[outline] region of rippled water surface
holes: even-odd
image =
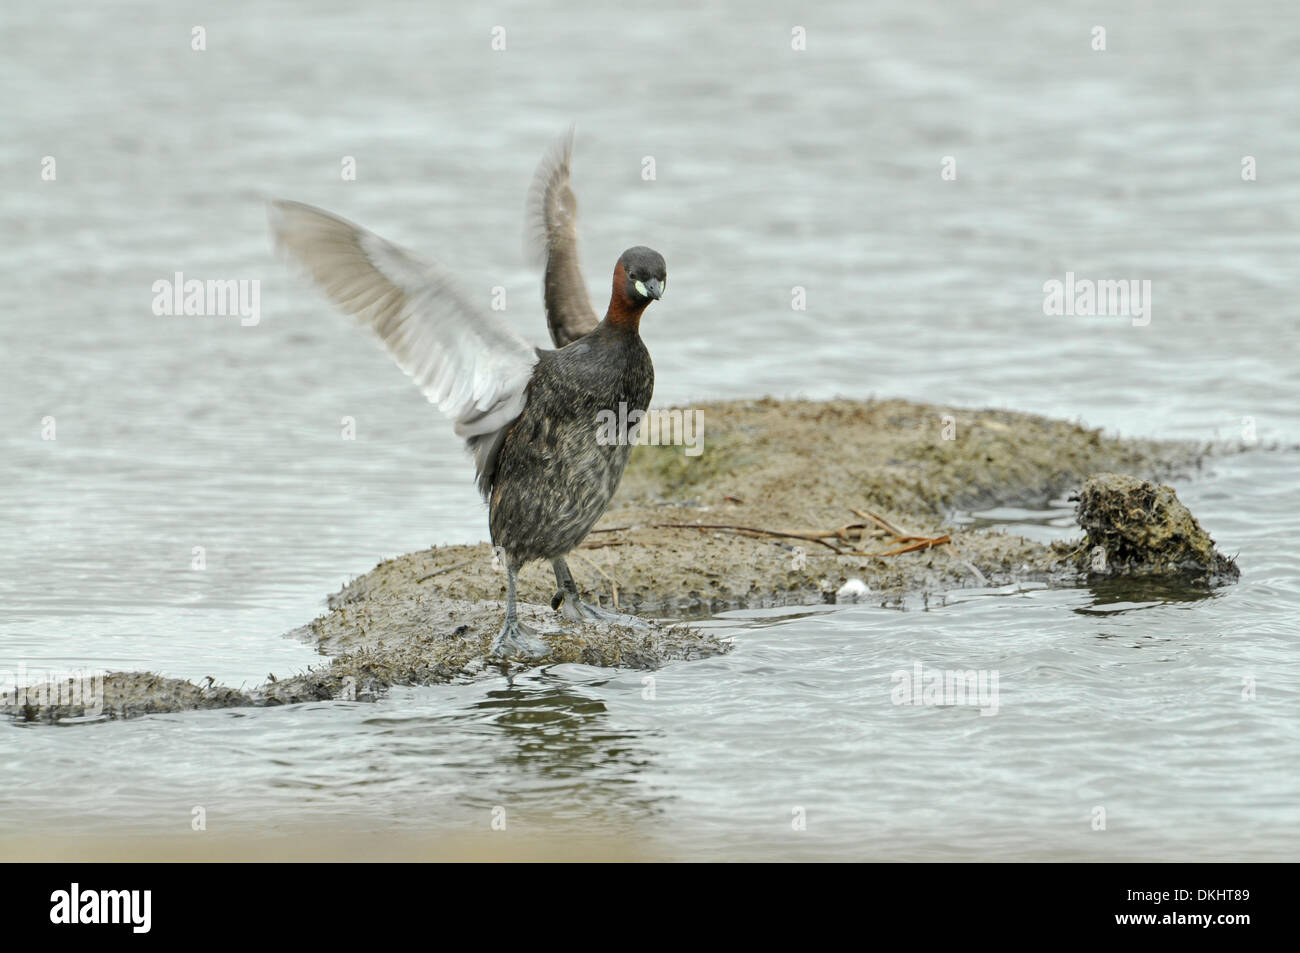
[[[666,5],[632,23],[619,7],[576,13],[534,4],[230,4],[8,5],[0,15],[0,72],[7,90],[1,156],[0,670],[113,668],[251,684],[319,661],[309,647],[281,635],[321,611],[325,594],[388,555],[486,536],[485,515],[452,430],[377,350],[269,259],[262,200],[276,194],[323,205],[448,263],[482,299],[504,286],[508,320],[538,344],[545,341],[535,275],[519,254],[522,200],[535,162],[554,132],[575,119],[585,269],[598,293],[619,250],[644,241],[666,254],[672,288],[643,324],[661,403],[734,396],[894,396],[1053,413],[1121,433],[1237,442],[1254,428],[1249,452],[1219,458],[1177,490],[1244,572],[1240,584],[1211,594],[1149,587],[964,591],[906,604],[731,613],[708,622],[736,640],[733,654],[644,674],[569,666],[396,693],[380,702],[189,714],[57,729],[0,727],[0,847],[17,834],[188,833],[193,805],[208,807],[211,829],[253,835],[325,828],[418,834],[486,831],[501,804],[515,833],[573,828],[659,856],[1084,857],[1295,857],[1297,844],[1300,671],[1293,647],[1300,607],[1297,309],[1300,17],[1289,4],[1100,4],[1074,15],[1033,4],[826,3],[793,16],[782,4]],[[261,320],[154,317],[152,283],[180,271],[188,277],[261,279]],[[1044,316],[1042,284],[1065,275],[1152,280],[1152,320]],[[999,673],[998,708],[894,705],[895,675],[917,666]],[[1070,534],[1065,502],[1027,499],[1020,507],[958,516],[1046,540]],[[808,50],[789,49],[794,23],[808,28]],[[1090,50],[1092,25],[1107,26],[1107,51]],[[206,27],[207,51],[189,49],[193,25]],[[490,50],[492,26],[506,26],[507,50]],[[806,288],[808,311],[791,311],[792,287]],[[342,156],[356,158],[357,180],[340,180]],[[41,181],[42,157],[57,159],[57,180]],[[1242,156],[1255,157],[1258,179],[1242,181]],[[341,418],[355,418],[357,440],[340,440]],[[956,181],[939,177],[943,156],[956,158]]]

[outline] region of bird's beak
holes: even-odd
[[[663,284],[657,279],[648,279],[644,284],[648,295],[652,299],[657,300],[661,298],[663,293]]]

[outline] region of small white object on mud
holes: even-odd
[[[865,582],[857,578],[851,578],[836,593],[836,604],[863,602],[870,596],[871,591]]]

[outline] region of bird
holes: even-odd
[[[534,348],[498,316],[462,291],[445,265],[402,248],[330,212],[295,201],[273,199],[267,205],[273,249],[298,267],[332,304],[374,334],[399,366],[452,422],[474,458],[478,489],[487,503],[490,538],[508,573],[505,618],[489,650],[489,657],[540,659],[551,651],[537,631],[519,621],[516,607],[519,569],[535,559],[550,561],[558,588],[550,604],[569,620],[645,626],[642,620],[583,602],[565,557],[578,546],[607,509],[625,470],[636,430],[612,442],[598,425],[603,414],[627,412],[621,419],[639,420],[649,406],[654,384],[653,362],[639,332],[642,313],[665,293],[667,266],[662,254],[641,244],[624,250],[615,263],[605,317],[598,318],[587,292],[578,257],[576,198],[569,181],[575,133],[572,126],[544,152],[527,195],[525,247],[534,264],[543,266],[543,304],[553,349]]]

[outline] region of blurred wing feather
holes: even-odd
[[[505,428],[521,414],[538,352],[492,313],[471,304],[440,265],[418,257],[359,226],[312,206],[290,201],[272,201],[268,208],[274,247],[279,254],[300,266],[334,305],[372,331],[401,368],[454,423],[457,434],[466,439],[474,451],[482,490],[490,483],[492,465]]]
[[[552,144],[539,163],[528,195],[526,215],[526,252],[533,263],[545,266],[543,292],[549,330],[556,347],[562,347],[595,329],[599,321],[590,300],[580,268],[577,245],[577,201],[570,184],[570,168],[575,130],[571,127]]]

